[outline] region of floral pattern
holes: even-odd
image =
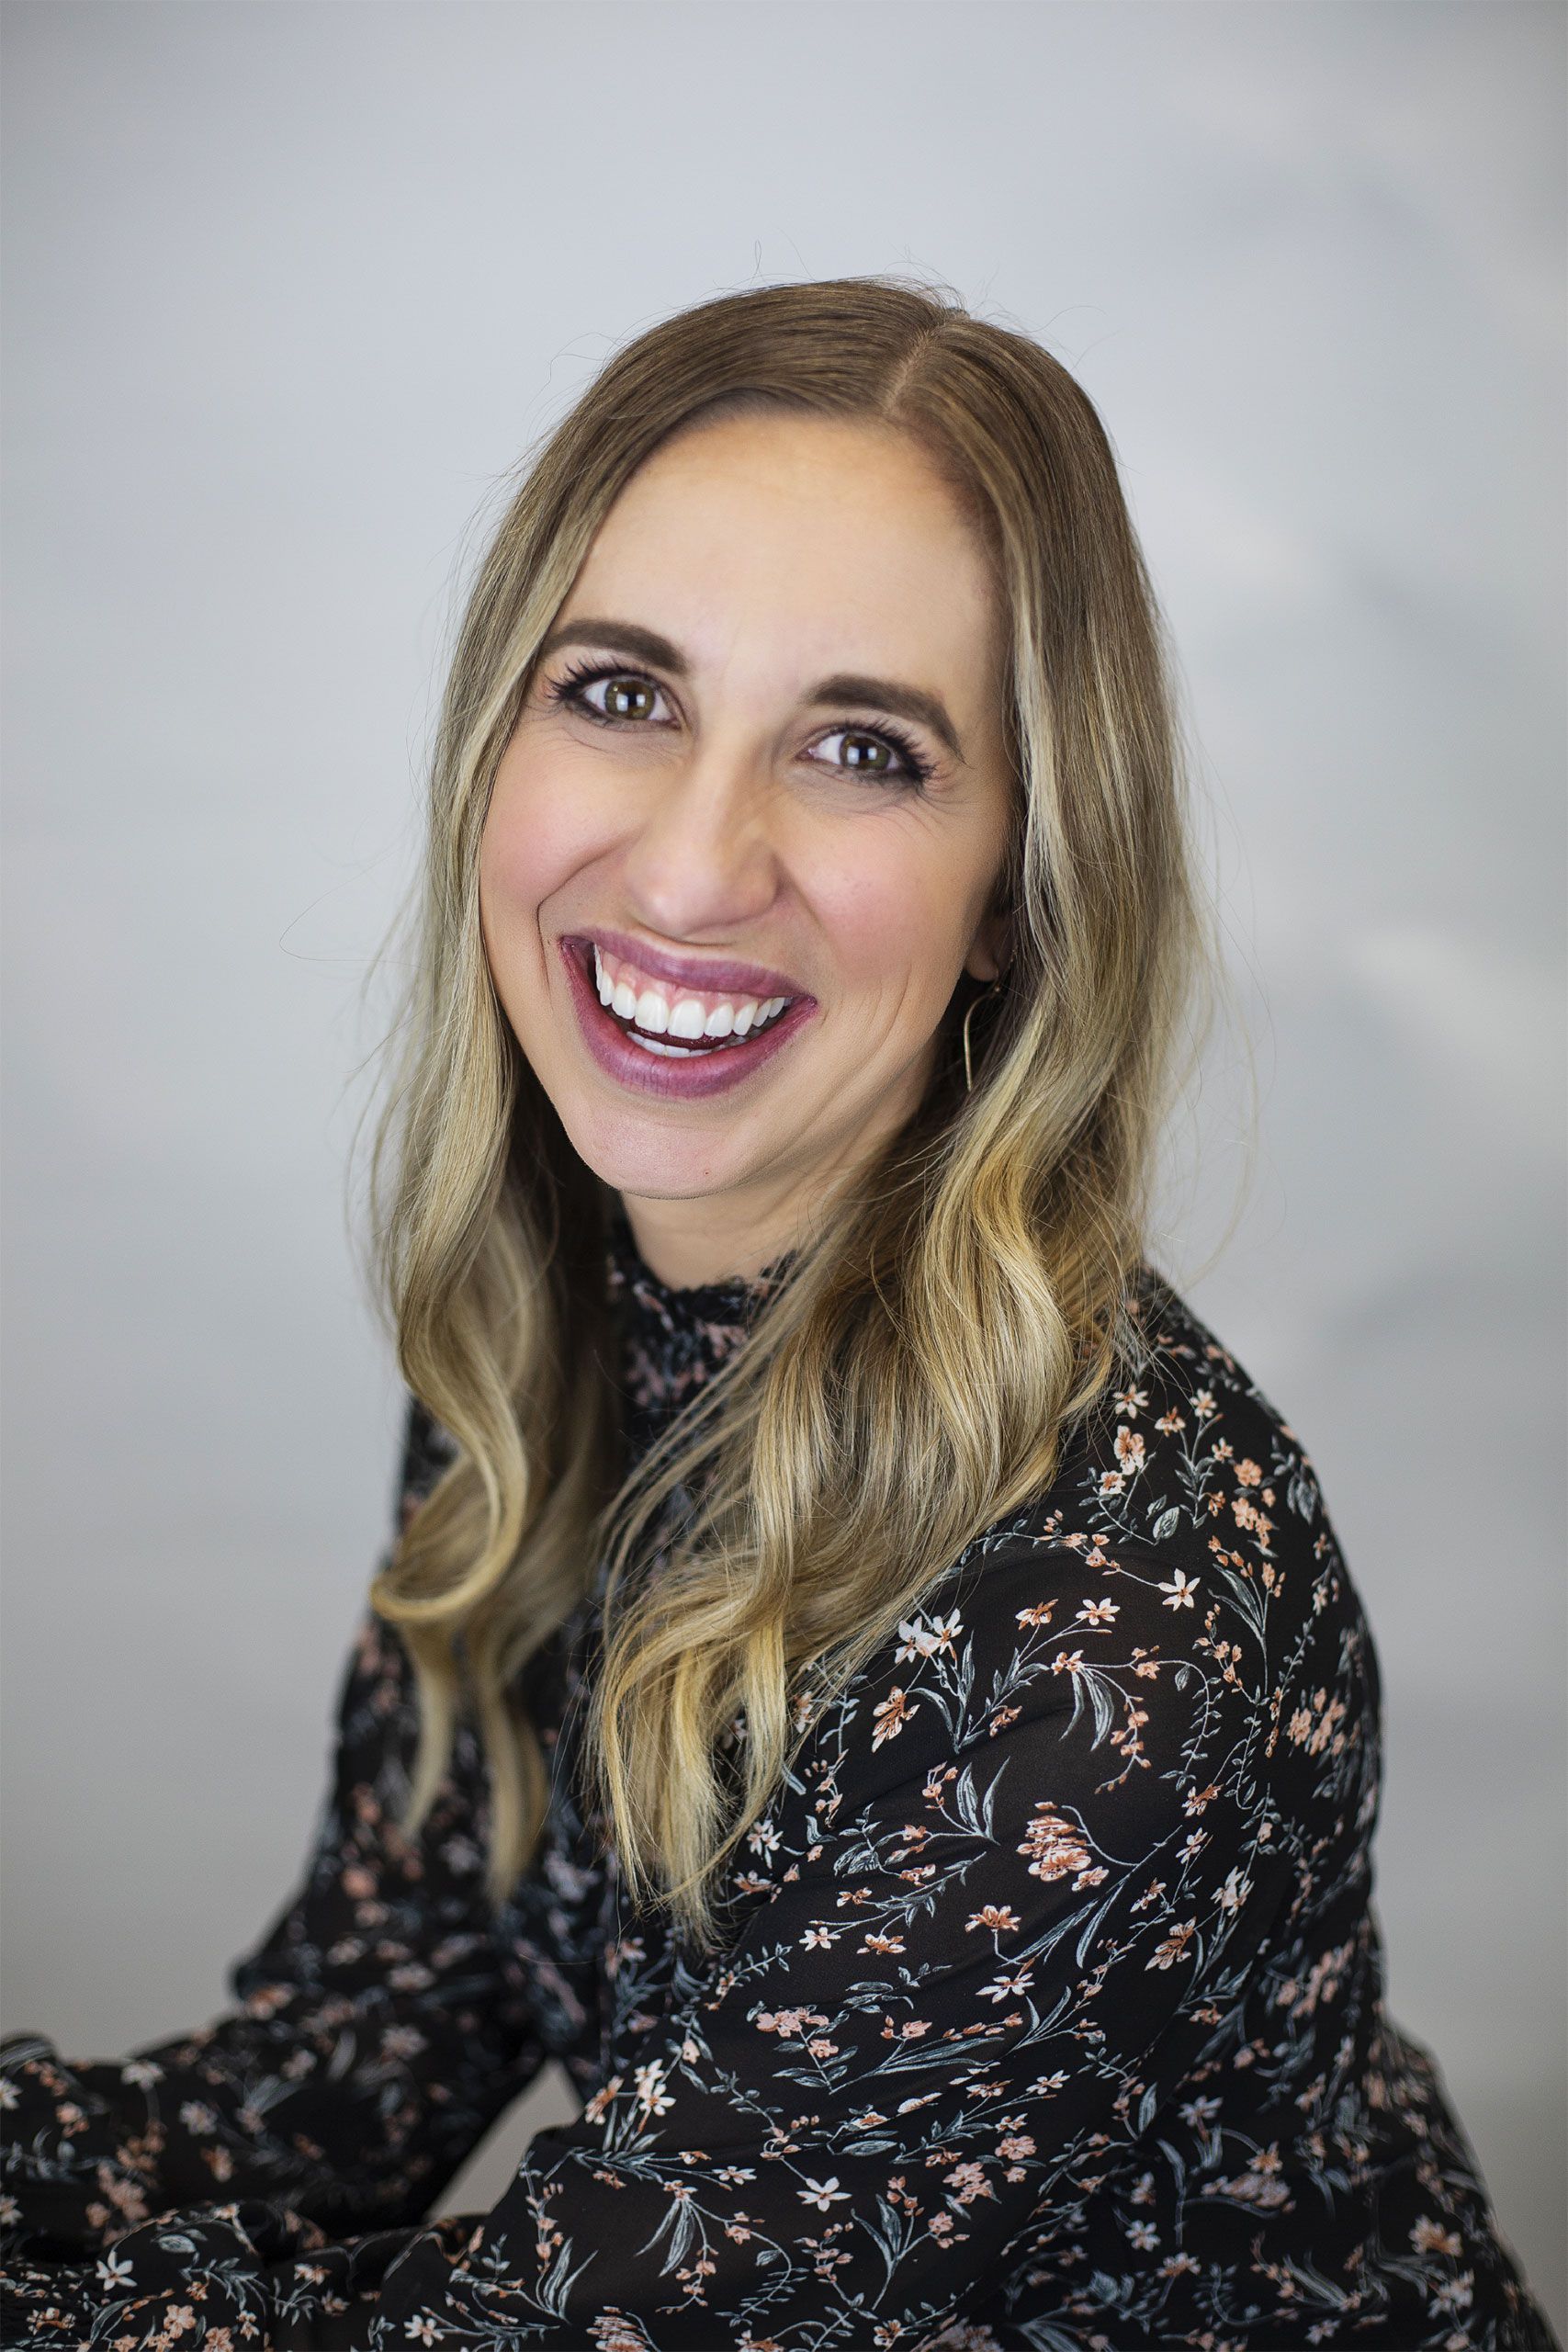
[[[231,1972],[232,2008],[197,2032],[115,2061],[69,2063],[41,2036],[0,2045],[6,2344],[214,2352],[267,2346],[592,2352],[1121,2352],[1153,2344],[1235,2352],[1285,2346],[1547,2347],[1555,2342],[1509,2251],[1433,2058],[1387,2017],[1370,1854],[1379,1793],[1379,1673],[1369,1629],[1305,1452],[1246,1370],[1147,1264],[1132,1296],[1147,1354],[1073,1442],[1048,1492],[978,1536],[842,1693],[798,1692],[804,1741],[785,1788],[744,1841],[723,1951],[704,1958],[625,1898],[613,1850],[577,1804],[573,1702],[594,1668],[599,1587],[528,1670],[527,1698],[553,1760],[553,1803],[543,1852],[498,1915],[482,1899],[487,1804],[478,1743],[465,1726],[434,1817],[412,1846],[395,1828],[416,1727],[412,1678],[397,1636],[367,1615],[343,1681],[333,1781],[302,1884],[265,1937]],[[754,1280],[671,1289],[641,1261],[621,1216],[609,1249],[630,1447],[639,1449],[738,1341],[784,1260]],[[423,2218],[488,2124],[555,2054],[583,2098],[575,2123],[538,2133],[490,2214]],[[412,1399],[396,1507],[414,1511],[452,1445]]]

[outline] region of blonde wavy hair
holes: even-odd
[[[1189,842],[1188,791],[1163,627],[1098,413],[1067,370],[1032,338],[973,315],[949,288],[878,276],[762,287],[710,300],[651,327],[613,356],[526,468],[479,566],[460,622],[434,738],[426,854],[411,905],[418,937],[393,1031],[395,1078],[376,1129],[369,1201],[374,1286],[408,1386],[456,1443],[456,1455],[384,1561],[371,1597],[408,1645],[420,1695],[420,1736],[403,1828],[416,1834],[446,1770],[460,1708],[471,1705],[490,1767],[490,1891],[502,1902],[536,1848],[548,1792],[524,1671],[608,1562],[604,1651],[584,1721],[585,1795],[637,1901],[662,1902],[698,1943],[719,1934],[727,1861],[778,1788],[814,1708],[842,1685],[978,1533],[1049,1485],[1067,1439],[1140,1351],[1127,1295],[1141,1258],[1159,1130],[1204,1033],[1189,1019],[1218,966]],[[481,942],[477,870],[491,788],[545,638],[608,509],[641,463],[677,428],[759,407],[868,421],[910,434],[962,498],[990,559],[1008,632],[1007,719],[1016,817],[996,903],[1012,909],[1011,960],[996,992],[955,989],[925,1098],[907,1126],[823,1208],[734,1351],[628,1476],[622,1451],[604,1263],[615,1194],[578,1157],[502,1011]],[[973,1004],[974,1088],[965,1089],[957,1030]]]

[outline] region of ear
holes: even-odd
[[[975,933],[964,967],[964,971],[982,983],[997,979],[1007,968],[1012,955],[1013,915],[1011,908],[993,906],[983,918]]]

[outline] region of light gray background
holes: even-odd
[[[1437,2052],[1505,2222],[1563,2325],[1562,20],[1556,8],[1438,0],[1039,0],[1039,5],[9,5],[6,10],[6,2025],[51,2032],[71,2055],[113,2053],[196,2024],[295,1879],[321,1788],[333,1690],[390,1511],[396,1379],[357,1287],[341,1204],[353,1114],[374,1035],[355,997],[415,848],[420,768],[452,587],[475,542],[473,517],[608,349],[689,301],[753,281],[915,266],[1040,336],[1076,371],[1107,422],[1183,658],[1232,961],[1259,1068],[1262,1148],[1235,1238],[1205,1272],[1244,1159],[1235,1053],[1214,1059],[1198,1106],[1201,1182],[1173,1194],[1163,1261],[1303,1437],[1381,1646],[1388,1776],[1379,1851],[1392,2008]],[[537,2101],[456,2186],[450,2204],[488,2205]]]

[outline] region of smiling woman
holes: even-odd
[[[343,1685],[331,1793],[299,1891],[232,1976],[237,2006],[197,2032],[115,2061],[71,2064],[39,2038],[5,2046],[9,2342],[151,2346],[550,2346],[553,2352],[990,2352],[1551,2346],[1431,2056],[1387,2017],[1370,1861],[1381,1771],[1377,1654],[1309,1459],[1286,1419],[1145,1256],[1151,1170],[1213,953],[1191,857],[1159,620],[1099,418],[1048,353],[921,287],[873,278],[760,288],[666,320],[614,357],[541,452],[473,584],[442,713],[408,1010],[372,1172],[377,1266],[410,1397],[393,1532]],[[427,2221],[441,2186],[551,2053],[582,2096],[575,2122],[538,2133],[492,2212]]]
[[[987,913],[1009,847],[1015,799],[1001,716],[1002,611],[986,548],[941,474],[906,433],[853,418],[746,413],[677,433],[645,462],[609,512],[548,639],[493,781],[479,856],[479,895],[487,957],[511,1027],[581,1159],[628,1201],[649,1264],[685,1283],[762,1265],[805,1227],[810,1204],[904,1127],[929,1090],[946,1009],[963,973],[995,979],[1006,919]],[[747,974],[721,951],[732,945],[768,967]],[[683,1024],[689,1062],[669,1059]]]

